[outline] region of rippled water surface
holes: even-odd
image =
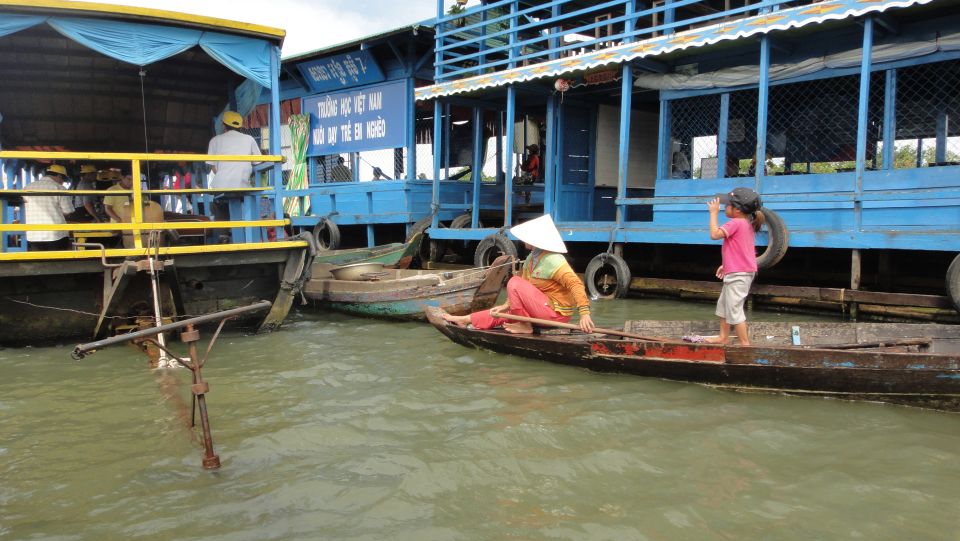
[[[295,314],[281,332],[263,336],[225,335],[205,369],[214,442],[224,466],[217,473],[201,470],[201,447],[183,422],[189,415],[188,372],[150,371],[136,352],[124,346],[105,350],[80,362],[71,361],[68,348],[0,349],[0,539],[128,539],[265,540],[269,539],[418,540],[582,539],[587,540],[808,539],[960,539],[960,416],[872,403],[733,393],[689,384],[607,374],[471,350],[448,342],[427,324],[392,323],[310,312]],[[711,305],[629,299],[599,304],[597,322],[610,326],[624,318],[710,319]],[[756,319],[797,319],[773,314],[753,314]]]

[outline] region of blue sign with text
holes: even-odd
[[[385,80],[385,76],[374,58],[368,51],[354,51],[313,61],[300,63],[297,66],[310,88],[311,92],[322,92],[381,82]]]
[[[403,80],[354,90],[304,97],[303,102],[303,112],[310,115],[310,134],[308,154],[312,156],[405,147],[405,134],[409,120],[407,116],[407,81]]]

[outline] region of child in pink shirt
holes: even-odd
[[[750,341],[743,307],[751,285],[757,271],[755,248],[755,233],[764,224],[764,217],[760,209],[762,204],[759,195],[749,188],[739,187],[728,193],[717,197],[707,203],[710,214],[710,235],[713,240],[723,239],[722,252],[722,263],[716,271],[716,276],[723,280],[723,285],[715,314],[720,317],[720,337],[708,338],[707,342],[727,343],[732,325],[741,345],[749,345]],[[725,204],[725,216],[730,220],[718,227],[718,215],[721,204]]]

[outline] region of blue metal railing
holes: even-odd
[[[709,5],[709,0],[662,0],[645,9],[640,9],[636,0],[609,0],[585,8],[566,0],[552,0],[521,8],[518,0],[497,0],[450,15],[439,13],[436,24],[435,73],[436,83],[507,69],[522,63],[537,63],[555,59],[565,53],[581,50],[594,50],[673,33],[694,27],[718,23],[800,5],[813,4],[814,0],[765,0],[726,10],[717,10]],[[588,38],[566,44],[562,38],[575,35]],[[610,30],[599,37],[597,30],[604,27]],[[572,11],[564,12],[563,7],[573,6]],[[544,12],[550,16],[537,19]],[[583,23],[584,19],[591,19],[595,22]]]

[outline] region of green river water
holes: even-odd
[[[467,349],[449,342],[427,324],[377,322],[334,314],[297,312],[279,332],[263,336],[224,335],[203,372],[212,385],[208,402],[215,445],[224,467],[215,473],[201,469],[202,448],[183,423],[189,407],[188,371],[149,371],[139,354],[125,346],[104,350],[82,361],[70,360],[70,347],[0,349],[0,540],[527,540],[658,540],[767,539],[960,540],[960,416],[888,405],[722,391],[691,384],[608,374]],[[625,318],[711,319],[712,305],[655,300],[597,302],[597,323],[611,326]],[[753,313],[753,319],[798,319],[794,316]]]

